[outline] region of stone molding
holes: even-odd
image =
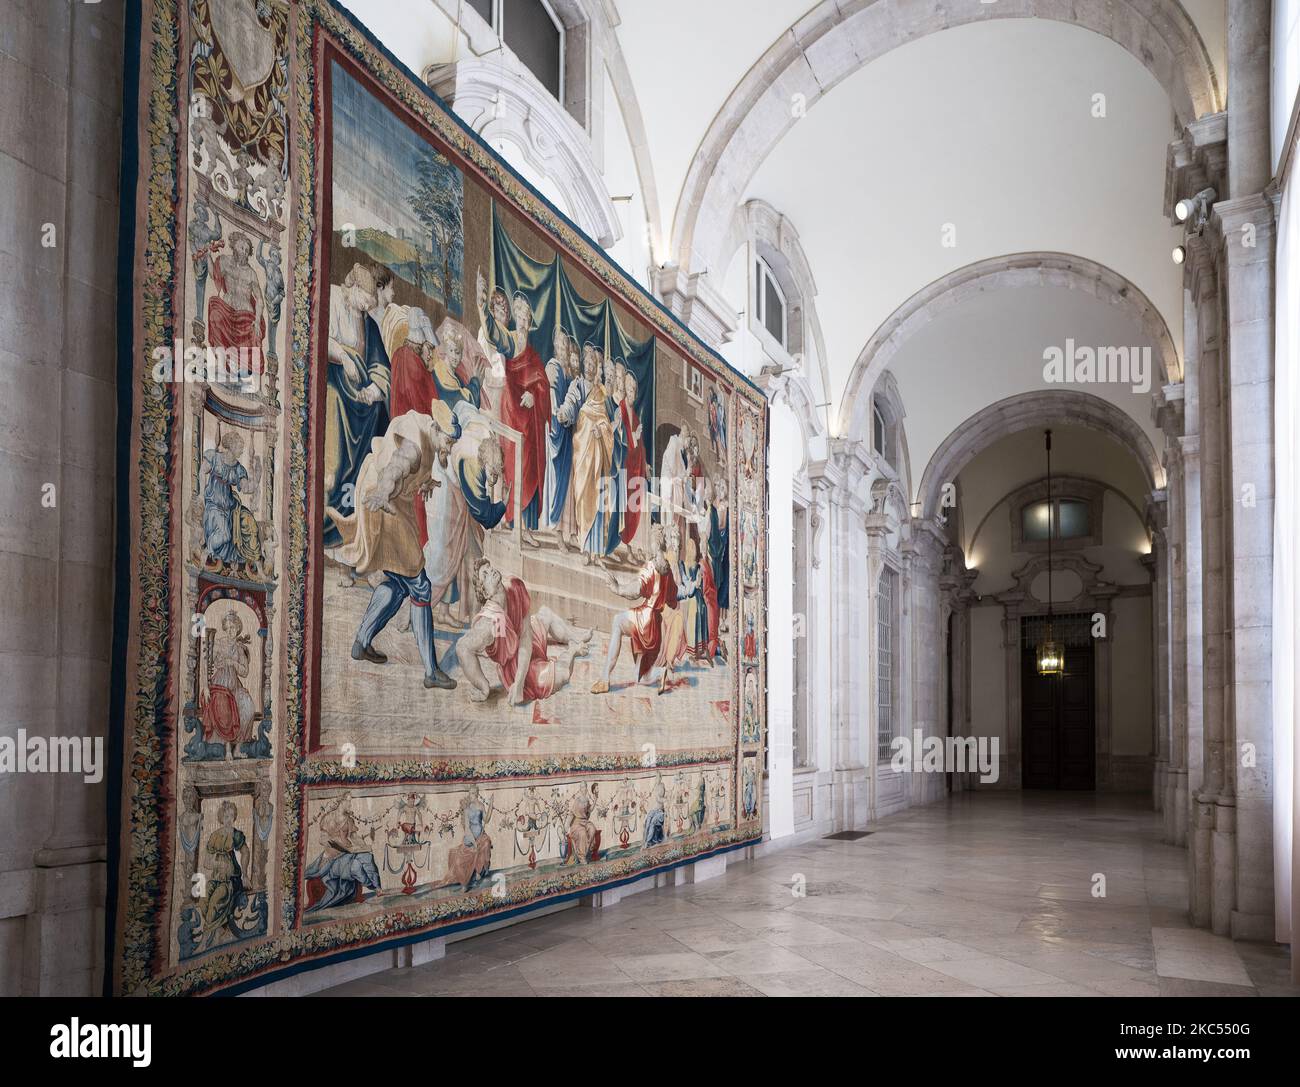
[[[501,139],[513,144],[532,168],[555,184],[566,202],[566,210],[579,227],[601,246],[608,249],[622,237],[623,227],[592,153],[592,146],[584,129],[539,82],[509,54],[504,51],[490,59],[467,57],[453,63],[431,66],[423,72],[426,83],[482,138],[490,143]]]

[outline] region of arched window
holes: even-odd
[[[873,402],[872,408],[873,412],[873,450],[888,461],[892,459],[887,450],[887,436],[888,428],[885,414],[878,402]]]
[[[770,265],[761,255],[755,258],[755,312],[758,322],[783,349],[788,349],[788,337],[786,297]]]
[[[1075,498],[1063,497],[1029,503],[1023,507],[1021,515],[1023,541],[1045,541],[1050,537],[1054,542],[1078,539],[1092,534],[1089,502]]]
[[[1047,551],[1049,536],[1053,547],[1063,550],[1076,550],[1101,544],[1103,540],[1104,486],[1088,478],[1065,475],[1054,478],[1051,497],[1047,494],[1045,481],[1038,480],[1019,488],[1008,496],[1011,521],[1012,551],[1038,553]]]

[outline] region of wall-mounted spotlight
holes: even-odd
[[[1179,199],[1174,206],[1174,215],[1178,221],[1187,223],[1188,231],[1199,236],[1207,223],[1213,205],[1217,199],[1217,193],[1214,188],[1208,187],[1199,191],[1195,195]]]
[[[1173,262],[1178,265],[1182,265],[1185,261],[1186,257],[1186,248],[1182,245],[1178,245],[1173,248],[1171,255]]]

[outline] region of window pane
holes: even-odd
[[[1083,537],[1089,535],[1089,512],[1087,504],[1081,501],[1064,499],[1059,502],[1059,538],[1067,539]]]
[[[540,0],[503,0],[503,22],[505,43],[557,100],[560,94],[561,33]]]
[[[770,275],[764,278],[765,290],[764,325],[768,332],[783,346],[785,345],[785,320],[784,305],[777,291],[776,286]]]
[[[885,455],[885,424],[883,415],[878,409],[874,409],[873,430],[873,443],[876,453],[883,456]]]
[[[894,736],[894,709],[892,696],[894,673],[893,651],[895,614],[894,599],[895,576],[891,570],[884,570],[880,577],[877,602],[877,698],[878,764],[886,764],[892,757],[892,740]]]
[[[493,0],[469,0],[469,6],[475,11],[490,25],[494,25],[494,4]]]
[[[799,767],[808,765],[810,756],[808,729],[807,695],[808,685],[808,637],[796,637],[792,639],[794,647],[794,697],[793,718],[794,766]],[[793,605],[796,615],[806,615],[808,610],[806,561],[808,510],[797,505],[793,507],[794,525],[793,557],[794,585]]]
[[[1027,541],[1044,541],[1048,540],[1050,519],[1049,512],[1049,504],[1045,501],[1028,504],[1023,510],[1022,517],[1022,538]]]

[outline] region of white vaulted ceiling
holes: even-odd
[[[819,286],[818,308],[827,344],[833,392],[842,392],[854,362],[874,330],[916,291],[957,268],[998,255],[1043,250],[1081,255],[1109,267],[1137,285],[1161,311],[1178,343],[1181,329],[1181,273],[1169,258],[1179,235],[1162,217],[1165,149],[1174,132],[1167,96],[1150,74],[1121,47],[1091,32],[1061,23],[1033,20],[1005,20],[950,29],[902,46],[850,76],[791,129],[751,182],[750,193],[783,210],[796,224]],[[1044,344],[1019,339],[1031,330],[1013,321],[1001,330],[1009,356],[1041,356]],[[960,371],[971,365],[960,338],[936,341],[930,348]],[[1106,94],[1106,118],[1091,116],[1093,93]],[[955,226],[956,247],[943,246],[943,227]],[[921,406],[907,400],[909,418]]]
[[[673,216],[689,164],[714,117],[736,85],[759,58],[812,4],[812,0],[620,0],[615,4],[620,20],[617,31],[643,117],[661,208],[661,222],[655,225],[662,239],[670,237]]]
[[[1177,128],[1168,93],[1134,55],[1101,34],[1053,20],[1009,18],[951,28],[893,48],[840,81],[785,133],[755,172],[744,194],[776,207],[796,227],[817,284],[816,305],[826,343],[833,417],[859,355],[877,328],[916,291],[967,264],[1013,253],[1050,251],[1087,257],[1126,278],[1155,305],[1181,353],[1182,329],[1181,272],[1169,258],[1181,234],[1163,218],[1164,153]],[[986,404],[1019,391],[1041,389],[1042,349],[1065,340],[1136,345],[1148,342],[1123,308],[1062,289],[996,289],[939,317],[891,361],[904,401],[914,478],[951,428]],[[742,75],[812,3],[720,1],[698,4],[618,0],[619,36],[637,87],[667,231],[700,139]],[[1183,5],[1196,24],[1221,85],[1224,79],[1224,0],[1189,0]],[[1121,390],[1093,390],[1118,404],[1150,433],[1149,400]],[[956,225],[956,248],[941,245],[943,224]],[[1091,116],[1095,93],[1106,95],[1106,118]]]
[[[771,204],[798,232],[813,278],[829,378],[827,419],[836,419],[856,362],[876,330],[915,293],[961,267],[1014,253],[1051,252],[1088,258],[1131,282],[1161,315],[1179,352],[1182,339],[1181,273],[1168,256],[1181,235],[1163,217],[1164,152],[1177,131],[1169,94],[1139,58],[1104,35],[1051,18],[983,19],[931,34],[881,52],[869,42],[852,46],[876,56],[833,83],[777,141],[733,191]],[[831,8],[822,0],[587,0],[611,13],[636,104],[615,102],[623,119],[639,112],[640,123],[627,130],[643,189],[653,180],[659,211],[650,230],[658,263],[678,259],[670,249],[686,178],[712,123],[746,105],[730,98],[778,42],[811,41],[820,19],[870,13],[863,0]],[[1042,350],[1069,337],[1101,344],[1140,344],[1133,319],[1123,308],[1065,288],[990,288],[941,314],[891,357],[903,398],[914,479],[920,477],[929,454],[957,422],[997,399],[1041,386]],[[1225,0],[1184,0],[1183,7],[1197,27],[1223,94]],[[434,0],[350,0],[391,48],[404,46],[392,14],[398,7],[423,27]],[[1117,390],[1102,392],[1150,432],[1148,402]],[[1152,0],[1149,6],[1102,4],[1111,20],[1122,7],[1142,38],[1141,16],[1175,0]],[[919,19],[955,5],[873,1]],[[709,256],[714,287],[726,289],[728,256]],[[451,47],[440,41],[422,45],[421,59],[436,60]],[[1092,117],[1093,94],[1106,95],[1106,118]],[[944,247],[941,231],[948,222],[956,227],[956,247]],[[1104,0],[1078,0],[1089,12]],[[727,168],[706,163],[704,175]]]

